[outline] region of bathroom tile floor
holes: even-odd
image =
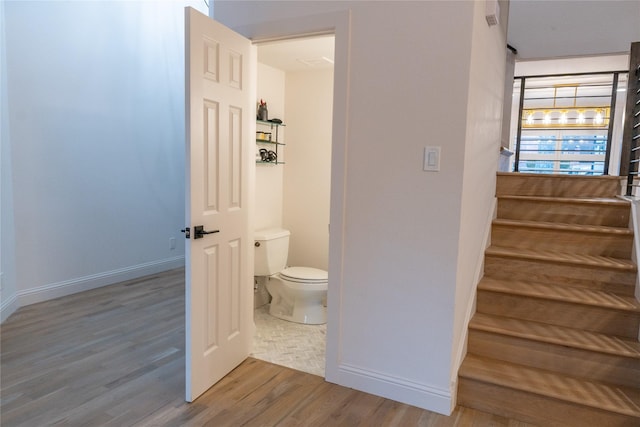
[[[254,314],[254,319],[256,326],[256,333],[254,337],[254,347],[251,357],[294,369],[324,377],[326,329],[326,325],[307,325],[290,322],[276,318],[268,314],[269,304],[255,309]]]

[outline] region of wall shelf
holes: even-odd
[[[259,124],[269,125],[272,127],[282,127],[287,126],[283,123],[276,123],[271,121],[257,120],[255,121]]]
[[[272,141],[261,139],[256,139],[256,143],[261,144],[266,144],[282,146],[287,145],[285,144],[280,142]]]
[[[279,154],[278,150],[280,146],[284,146],[285,144],[279,141],[279,134],[278,129],[286,124],[282,123],[275,123],[270,121],[256,120],[257,126],[268,126],[271,132],[267,132],[256,130],[256,142],[257,146],[256,157],[256,164],[282,165],[286,163],[279,161]],[[260,144],[270,146],[274,150],[268,150],[265,148],[259,149]],[[274,135],[273,131],[275,128],[275,138],[271,139]],[[268,159],[275,157],[275,159]]]
[[[286,163],[284,162],[278,161],[272,162],[274,161],[266,161],[256,160],[256,164],[274,165],[283,165]]]

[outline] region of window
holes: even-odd
[[[514,121],[520,128],[519,160],[516,171],[537,173],[602,174],[608,169],[604,165],[607,150],[609,130],[612,119],[611,101],[617,74],[611,73],[596,73],[587,75],[569,75],[523,78],[516,78],[514,84],[514,103],[519,102],[520,93],[523,93],[522,111],[518,112],[523,120]],[[626,76],[620,76],[622,81],[617,82],[621,86],[626,84]],[[513,135],[514,144],[512,149],[517,150],[517,135]],[[524,80],[524,92],[519,88]]]

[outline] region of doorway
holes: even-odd
[[[328,381],[339,382],[339,335],[342,309],[339,303],[343,280],[344,238],[344,201],[346,173],[347,111],[349,92],[348,84],[349,66],[349,11],[342,11],[303,19],[272,21],[260,27],[259,31],[248,30],[254,43],[297,38],[312,34],[319,35],[334,33],[336,41],[333,99],[331,165],[331,201],[330,205],[331,235],[329,242],[329,263],[331,267],[328,275],[326,352],[325,377]],[[244,111],[242,129],[235,129],[242,123],[221,110],[225,117],[224,122],[234,126],[234,131],[218,138],[216,132],[211,133],[208,129],[217,129],[217,114],[204,114],[201,110],[208,105],[197,91],[189,90],[194,122],[195,134],[187,129],[187,134],[196,137],[196,147],[209,147],[219,139],[235,137],[222,146],[231,147],[236,154],[235,160],[242,154],[245,162],[254,163],[255,142],[248,145],[252,137],[242,138],[240,144],[237,137],[244,132],[256,130],[251,124],[255,119],[255,89],[257,68],[253,61],[241,61],[237,51],[247,56],[254,54],[246,49],[251,42],[240,33],[246,34],[246,28],[238,33],[227,28],[222,28],[212,20],[209,25],[198,14],[193,14],[206,28],[191,30],[190,38],[207,37],[202,42],[208,47],[197,49],[198,42],[191,43],[190,57],[201,64],[195,63],[189,68],[196,70],[205,70],[204,74],[196,74],[192,80],[209,79],[214,83],[205,85],[211,86],[218,81],[218,71],[235,74],[222,77],[224,84],[233,87],[232,93],[249,89],[240,109],[234,107],[236,111]],[[249,357],[253,330],[251,288],[232,286],[231,289],[237,289],[249,294],[237,300],[243,303],[232,305],[242,312],[241,329],[227,329],[222,332],[246,338],[246,348],[232,355],[238,359]],[[215,318],[221,311],[210,310],[205,314],[209,306],[201,304],[192,307],[189,291],[191,284],[187,273],[187,299],[186,308],[188,315],[199,320],[195,325],[200,328],[208,328],[213,323],[201,321],[208,315]],[[201,345],[193,345],[194,341],[202,340],[202,333],[194,332],[188,317],[186,336],[187,356],[208,357],[213,353]],[[231,37],[236,41],[238,35],[244,39],[242,45],[230,50],[231,54],[222,56],[234,64],[218,66],[219,50],[215,41],[224,37]],[[247,198],[242,205],[252,208],[254,193],[253,178],[249,178],[245,189],[238,194]],[[246,209],[248,216],[244,224],[247,240],[251,239],[254,209]],[[187,377],[193,372],[205,375],[206,369],[192,369],[194,363],[187,357]],[[198,289],[210,287],[211,282],[203,280],[195,282]],[[255,173],[255,166],[247,168],[233,168],[233,171]],[[237,264],[227,264],[233,271],[250,273],[250,269],[236,269]],[[195,173],[192,178],[198,184],[204,175]],[[250,262],[253,257],[245,250],[242,258]],[[186,265],[191,265],[190,253],[186,250]],[[191,223],[204,222],[199,218],[190,218]],[[212,376],[207,380],[211,384],[216,383],[216,378]],[[247,81],[243,84],[242,76],[252,76]],[[201,159],[208,159],[212,156],[197,155]],[[203,136],[213,140],[202,143]],[[249,249],[249,245],[236,246],[242,248]],[[217,325],[226,324],[223,318]],[[237,147],[245,147],[238,154]],[[194,164],[201,165],[202,161],[198,160]],[[205,62],[203,56],[211,56]],[[244,65],[249,65],[251,69],[245,69]]]
[[[334,35],[321,36],[258,44],[257,101],[265,101],[270,119],[280,118],[286,126],[279,128],[279,139],[283,144],[278,153],[278,164],[256,164],[254,229],[281,227],[291,231],[288,265],[311,267],[328,270],[333,94]],[[325,357],[326,325],[304,325],[285,321],[268,315],[269,295],[265,286],[266,278],[256,278],[254,297],[256,332],[252,356],[260,359],[324,377]]]

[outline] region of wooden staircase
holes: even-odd
[[[635,297],[636,266],[632,259],[633,234],[629,227],[630,203],[615,197],[620,193],[619,177],[597,177],[499,173],[497,182],[498,214],[492,226],[491,243],[485,254],[485,274],[477,288],[477,311],[469,325],[468,352],[459,371],[458,404],[544,426],[640,426],[640,304]]]

